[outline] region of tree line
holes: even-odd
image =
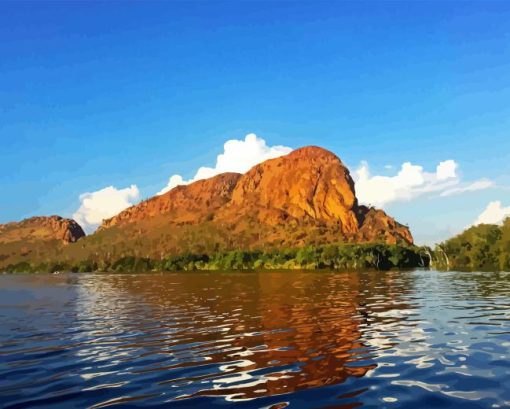
[[[382,243],[364,244],[345,244],[311,245],[300,248],[243,251],[239,250],[218,252],[212,254],[198,253],[186,253],[158,258],[153,258],[127,255],[115,259],[99,255],[78,261],[62,260],[51,262],[37,263],[26,261],[8,265],[3,271],[20,273],[65,271],[78,272],[136,272],[161,271],[226,270],[319,269],[358,270],[373,269],[380,270],[428,267],[444,270],[499,271],[510,271],[510,217],[501,225],[483,224],[471,227],[460,234],[437,245],[433,249],[425,246],[401,245],[391,245]]]
[[[239,250],[220,252],[212,254],[201,254],[187,253],[155,259],[132,256],[125,256],[115,260],[90,258],[76,262],[64,261],[33,264],[25,261],[7,266],[5,272],[54,272],[58,271],[83,272],[93,272],[97,271],[112,272],[180,271],[207,270],[262,270],[285,269],[302,269],[313,270],[320,269],[359,270],[372,269],[381,270],[425,267],[429,265],[431,253],[429,248],[407,245],[392,245],[380,243],[373,244],[345,244],[311,245],[306,247],[264,251],[260,250],[247,251]]]
[[[468,228],[464,232],[437,245],[434,250],[432,258],[432,265],[436,268],[448,270],[495,271],[510,271],[510,218],[506,218],[501,225],[487,224],[482,224]]]

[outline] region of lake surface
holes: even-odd
[[[489,408],[510,407],[510,273],[472,273],[423,271],[350,273],[324,272],[199,273],[22,275],[0,275],[0,408],[45,407],[138,407],[207,408],[235,406],[242,408],[432,408]]]

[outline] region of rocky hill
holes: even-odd
[[[179,186],[162,195],[153,197],[127,209],[104,221],[95,233],[86,237],[77,222],[56,216],[33,218],[0,226],[0,267],[14,261],[51,262],[56,258],[68,262],[84,260],[102,260],[107,262],[129,256],[156,259],[187,253],[210,254],[231,250],[258,250],[269,251],[332,243],[361,243],[412,244],[413,239],[409,229],[380,210],[359,205],[356,198],[354,183],[347,168],[335,154],[318,147],[304,147],[284,156],[266,161],[255,166],[245,174],[225,173],[187,185]],[[67,245],[81,239],[77,244]]]
[[[40,262],[44,260],[49,260],[57,258],[68,248],[70,243],[74,243],[86,235],[81,227],[72,219],[67,219],[57,216],[50,216],[48,217],[34,217],[23,220],[19,222],[13,222],[0,225],[0,267],[24,261],[35,261]]]
[[[130,247],[126,241],[152,241],[153,247],[149,250],[147,244],[139,244],[138,249],[148,249],[148,255],[154,255],[154,251],[174,253],[184,251],[213,251],[243,248],[291,247],[332,242],[360,242],[413,243],[412,236],[408,228],[397,222],[382,211],[358,205],[353,181],[347,168],[335,154],[318,147],[304,147],[279,158],[268,160],[254,167],[245,174],[225,173],[184,186],[179,186],[161,196],[157,196],[125,210],[113,218],[105,220],[96,234],[96,241],[102,235],[124,247]]]
[[[85,236],[83,229],[73,219],[66,219],[59,216],[52,216],[44,217],[40,216],[26,219],[19,222],[13,222],[5,224],[0,224],[0,243],[6,243],[18,241],[46,241],[57,240],[66,243],[73,243]]]

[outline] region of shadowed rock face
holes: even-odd
[[[321,242],[362,242],[383,241],[389,243],[414,242],[409,229],[396,221],[381,210],[358,205],[354,183],[347,168],[336,155],[322,148],[312,146],[298,149],[285,156],[269,160],[255,166],[245,174],[225,173],[184,186],[179,186],[164,194],[150,199],[127,209],[110,219],[104,221],[98,232],[113,227],[136,226],[136,231],[146,232],[152,229],[167,226],[166,232],[176,232],[179,226],[211,226],[220,234],[227,235],[233,244],[242,236],[244,246],[255,247],[270,243],[281,243],[286,246],[299,246],[307,243],[308,238],[320,231]],[[247,242],[246,237],[252,235],[258,238]]]
[[[42,240],[40,241],[55,240],[60,240],[65,243],[72,243],[85,236],[84,232],[80,225],[75,221],[71,219],[66,219],[59,216],[49,216],[47,217],[34,217],[23,220],[19,222],[13,222],[0,225],[0,243],[6,243],[24,240],[29,241]]]
[[[413,238],[408,227],[399,223],[380,209],[370,208],[363,206],[358,206],[357,213],[360,227],[356,235],[358,242],[366,242],[373,241],[375,237],[389,244],[395,244],[401,242],[413,243]]]

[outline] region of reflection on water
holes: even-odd
[[[123,275],[0,276],[0,407],[101,407],[110,405],[133,406],[209,407],[230,405],[253,408],[351,408],[359,406],[386,407],[510,407],[510,273],[404,272],[328,273],[324,272],[226,273],[194,273]]]

